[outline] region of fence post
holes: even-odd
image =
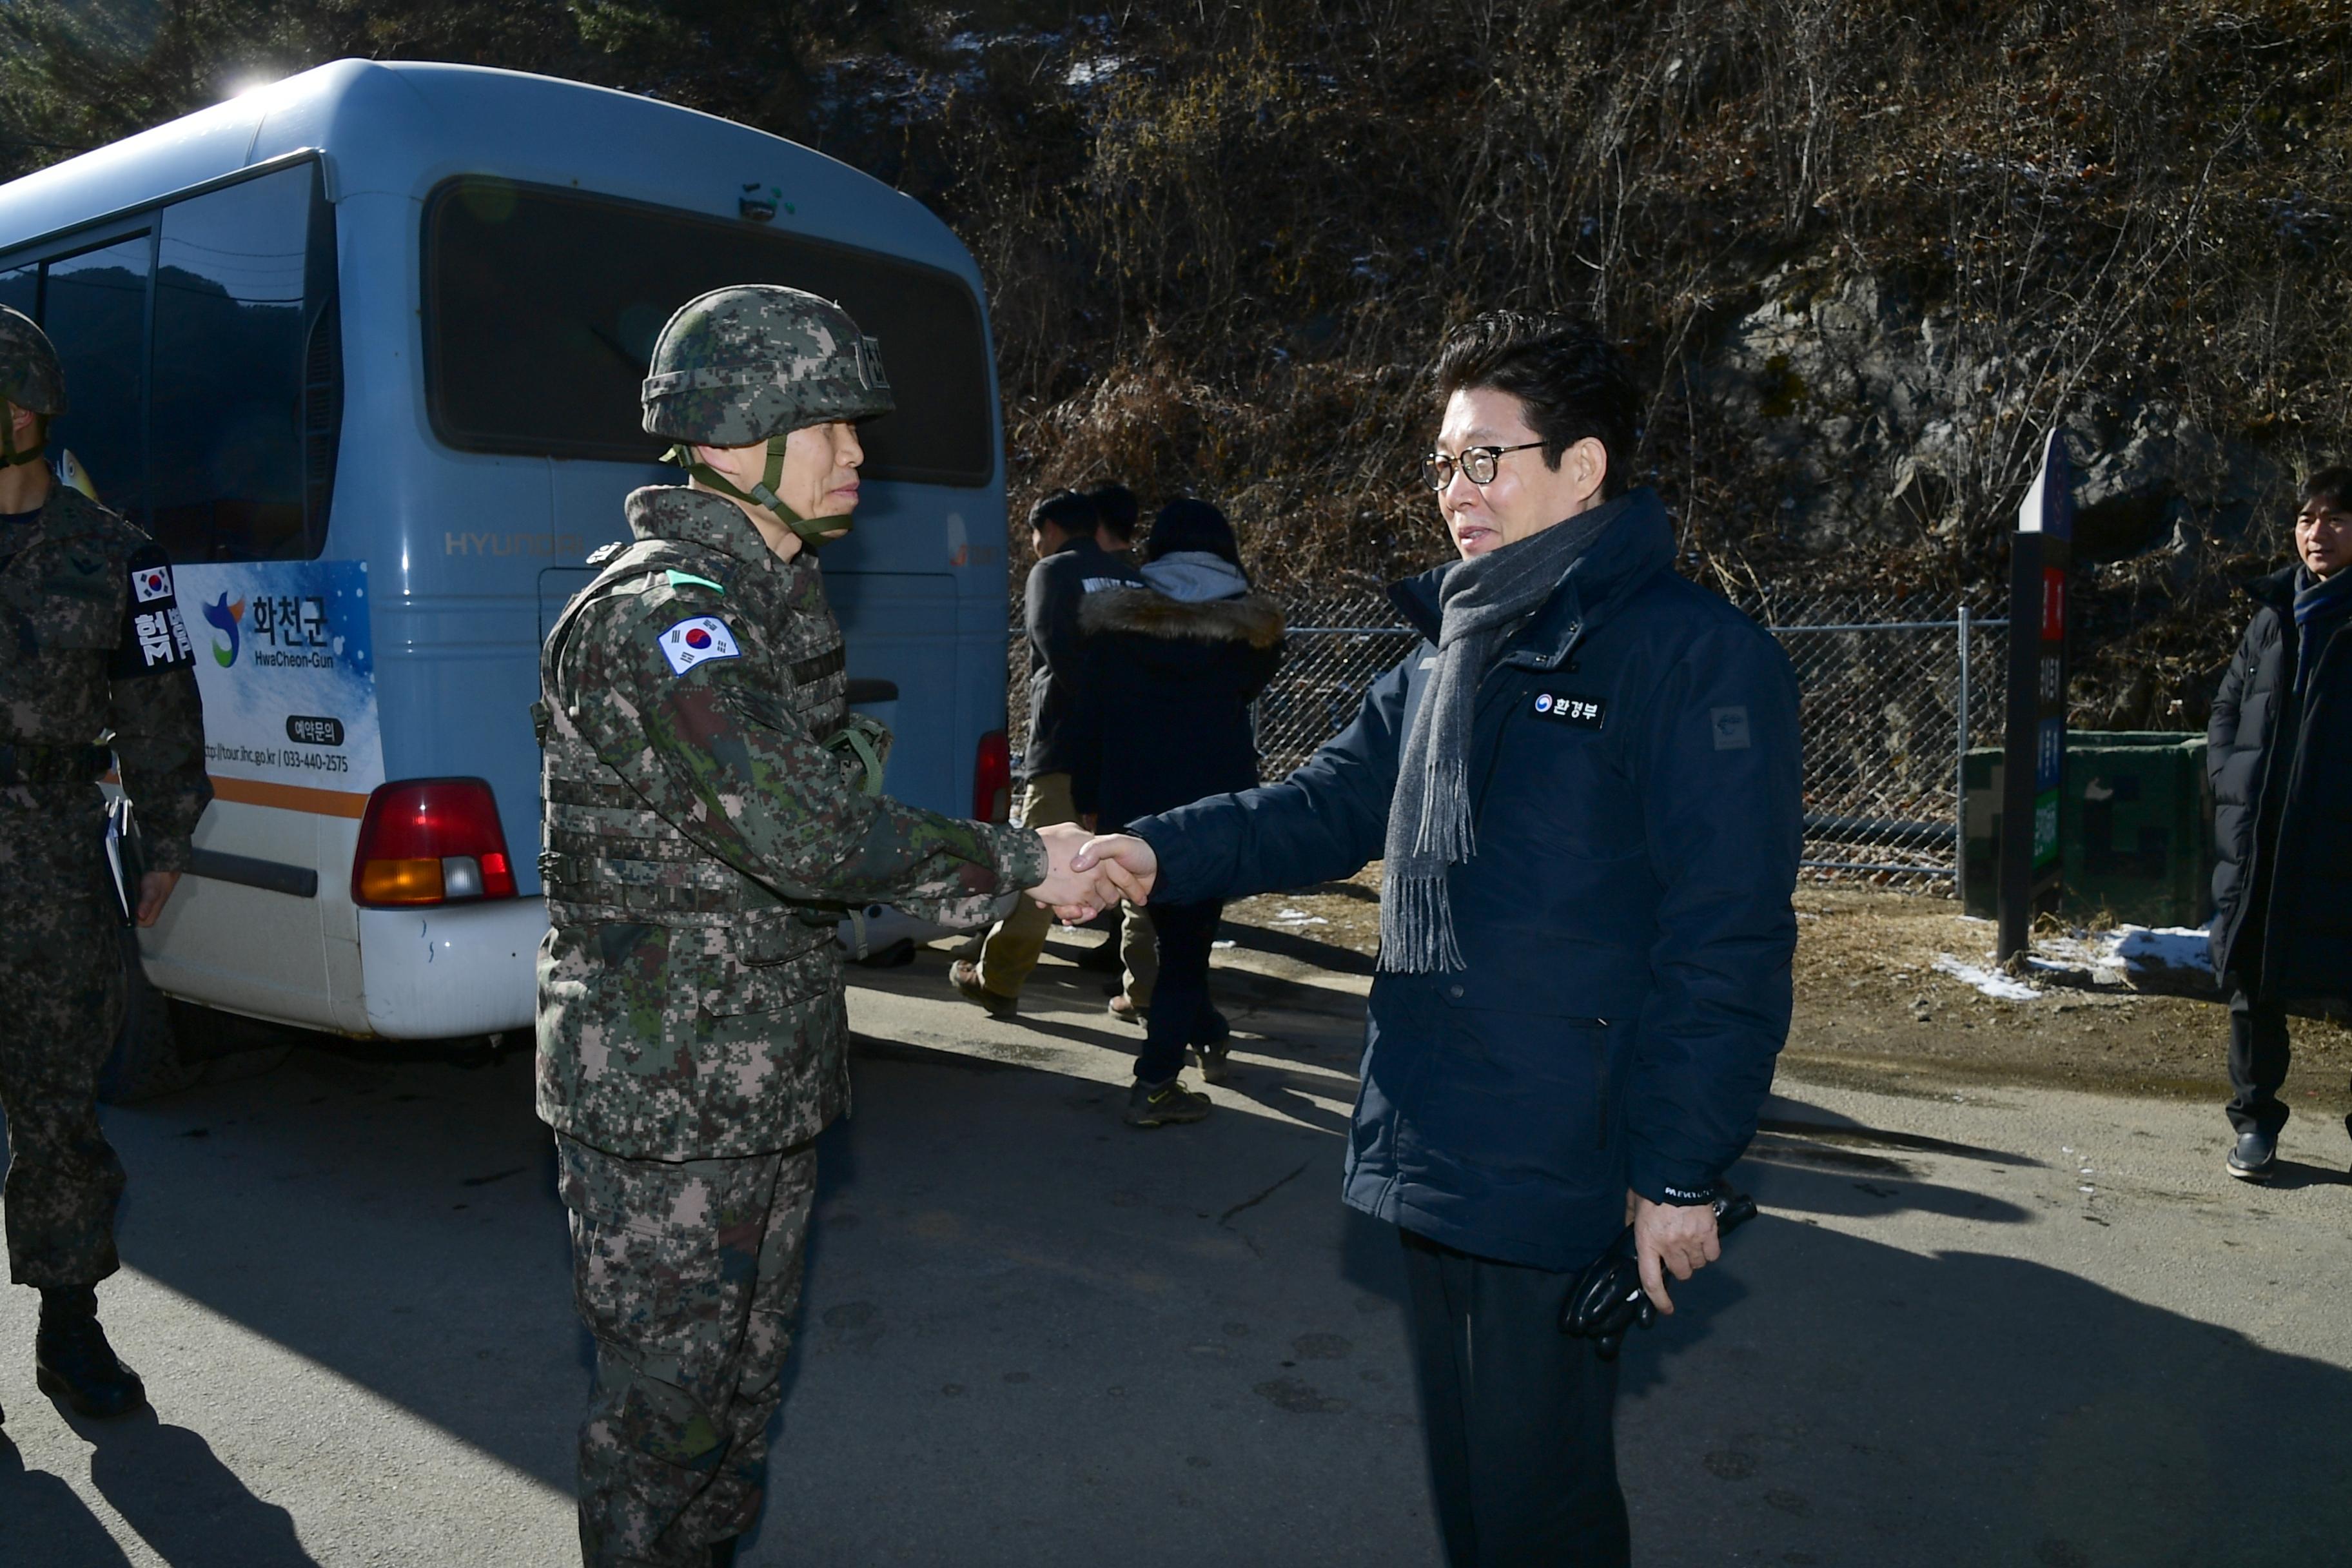
[[[1958,649],[1957,730],[1955,790],[1954,889],[1956,901],[1966,910],[1966,842],[1967,822],[1966,795],[1966,759],[1971,738],[1970,650],[1971,634],[1969,607],[1963,602],[1957,609]]]

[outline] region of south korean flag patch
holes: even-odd
[[[174,597],[171,567],[167,565],[150,565],[132,570],[131,587],[135,602],[143,605]]]
[[[740,648],[728,624],[715,616],[705,616],[688,618],[676,623],[660,636],[659,645],[675,675],[683,676],[698,665],[712,660],[740,657]]]

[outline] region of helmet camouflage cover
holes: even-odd
[[[895,406],[876,345],[840,306],[813,294],[783,286],[753,284],[717,289],[688,302],[667,321],[656,344],[642,395],[645,430],[679,442],[718,447],[747,447],[806,426],[889,413]]]
[[[64,413],[67,405],[61,368],[53,346],[42,329],[29,318],[15,310],[0,305],[0,396],[32,413],[50,416]]]

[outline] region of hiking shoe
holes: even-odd
[[[1124,1022],[1139,1026],[1147,1022],[1151,1012],[1148,1005],[1139,1005],[1123,994],[1111,998],[1106,1008],[1113,1017]]]
[[[1221,1085],[1228,1081],[1233,1075],[1229,1039],[1220,1039],[1212,1043],[1196,1045],[1193,1048],[1203,1081],[1213,1085]]]
[[[2230,1174],[2241,1180],[2258,1182],[2269,1180],[2273,1173],[2276,1151],[2276,1133],[2250,1130],[2242,1133],[2227,1158],[2226,1168]]]
[[[1129,1126],[1146,1129],[1168,1124],[1195,1122],[1206,1118],[1213,1107],[1209,1098],[1185,1088],[1178,1079],[1171,1079],[1160,1085],[1147,1085],[1139,1080],[1132,1085],[1124,1120]]]
[[[976,963],[971,961],[959,959],[950,963],[949,976],[956,990],[966,999],[979,1005],[992,1018],[1010,1019],[1017,1014],[1019,998],[1002,995],[982,985]]]
[[[101,1420],[124,1415],[146,1405],[142,1381],[117,1359],[97,1320],[94,1289],[84,1287],[76,1289],[45,1289],[36,1340],[37,1386],[46,1394],[63,1398],[79,1415]]]

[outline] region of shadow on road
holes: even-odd
[[[81,1441],[92,1445],[89,1471],[93,1485],[137,1535],[171,1568],[318,1568],[314,1558],[300,1547],[288,1510],[262,1501],[217,1458],[205,1437],[184,1427],[163,1424],[151,1408],[114,1421],[96,1422],[66,1417]],[[97,1568],[129,1561],[104,1526],[60,1477],[26,1468],[18,1451],[0,1433],[0,1563],[56,1568]]]
[[[60,1477],[26,1468],[19,1451],[0,1429],[0,1564],[7,1568],[35,1568],[36,1563],[72,1563],[86,1568],[109,1568],[130,1561],[102,1524]]]
[[[1684,1311],[1628,1346],[1624,1385],[1628,1481],[1658,1501],[1635,1510],[1637,1542],[1654,1563],[1762,1560],[1864,1564],[2018,1564],[2032,1568],[2195,1568],[2221,1562],[2282,1567],[2340,1560],[2352,1521],[2352,1479],[2340,1466],[2340,1436],[2352,1418],[2352,1377],[2335,1366],[2269,1351],[2239,1333],[2155,1309],[2033,1262],[1967,1250],[1921,1256],[1769,1214],[1727,1245],[1726,1262],[1675,1290]],[[1688,1523],[1689,1503],[1708,1503],[1729,1529]],[[2246,1499],[2275,1500],[2250,1524]]]
[[[97,1446],[91,1458],[91,1477],[98,1489],[149,1546],[174,1568],[316,1568],[315,1560],[299,1544],[289,1511],[258,1500],[194,1430],[162,1423],[150,1409],[114,1422],[74,1422],[77,1431]]]
[[[743,1563],[960,1564],[1267,1563],[1267,1542],[1309,1540],[1365,1568],[1433,1562],[1404,1360],[1393,1234],[1339,1205],[1339,1138],[1228,1106],[1202,1125],[1138,1135],[1119,1124],[1116,1085],[907,1045],[868,1026],[854,1120],[826,1135],[806,1304],[762,1537]],[[1774,1131],[1738,1173],[1768,1212],[1677,1297],[1684,1310],[1627,1348],[1624,1466],[1645,1565],[1738,1560],[1874,1564],[2144,1565],[2332,1562],[2352,1527],[2352,1482],[2337,1458],[2352,1414],[2352,1375],[1999,1251],[2034,1215],[1958,1185],[1990,1152],[1830,1139],[1812,1126]],[[523,1061],[467,1073],[424,1062],[383,1067],[301,1053],[276,1076],[108,1113],[132,1175],[122,1247],[133,1267],[532,1475],[568,1490],[583,1389],[562,1217]],[[163,1552],[204,1551],[209,1519],[257,1543],[238,1563],[308,1561],[194,1434],[153,1426],[99,1446],[99,1487]],[[70,1496],[0,1449],[0,1513],[76,1531]],[[1910,1211],[1929,1216],[1945,1251],[1906,1251],[1804,1221]],[[943,986],[936,953],[883,985]],[[1292,987],[1299,1012],[1329,1012],[1332,994]],[[2248,1498],[2294,1499],[2247,1528]],[[1121,1047],[1134,1037],[1108,1019],[1092,1044]]]

